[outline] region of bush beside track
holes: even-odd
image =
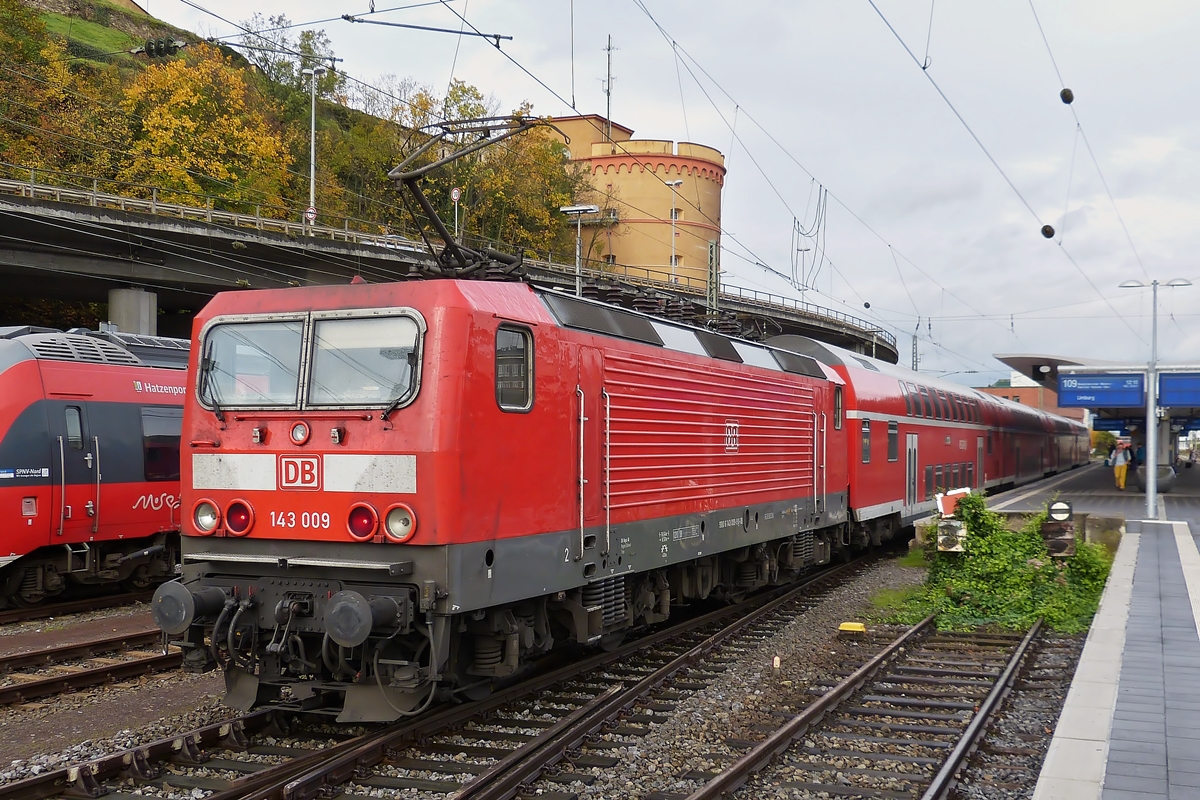
[[[1102,545],[1077,540],[1075,556],[1059,559],[1050,557],[1039,529],[1047,517],[1045,509],[1028,519],[1019,531],[1008,530],[1001,515],[989,510],[982,495],[967,495],[958,502],[955,517],[963,521],[967,532],[962,553],[938,552],[934,540],[923,547],[929,572],[923,587],[884,604],[892,607],[887,619],[910,625],[930,614],[936,614],[939,629],[965,629],[988,625],[1012,629],[1028,629],[1039,616],[1051,629],[1068,634],[1087,630],[1097,609],[1113,559]]]

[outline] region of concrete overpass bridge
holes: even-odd
[[[191,317],[214,294],[223,290],[347,283],[358,274],[371,283],[428,277],[437,264],[424,244],[399,236],[319,225],[220,210],[211,206],[189,206],[26,181],[0,179],[0,275],[10,297],[108,303],[110,320],[122,331],[157,334],[160,308],[174,324],[162,334],[187,336]],[[795,300],[725,285],[719,294],[716,326],[728,334],[757,338],[786,333],[806,335],[894,363],[899,359],[895,337],[865,320]],[[650,313],[702,325],[711,317],[705,286],[666,283],[638,274],[636,268],[615,267],[617,271],[584,269],[584,294]],[[526,258],[519,271],[520,279],[543,286],[575,290],[575,267]]]

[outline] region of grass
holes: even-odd
[[[884,611],[899,608],[923,590],[921,586],[906,587],[882,589],[871,597],[871,604],[877,609]]]
[[[118,30],[78,18],[48,12],[41,15],[48,31],[63,37],[95,48],[102,53],[111,53],[130,50],[141,42]]]
[[[901,567],[917,568],[924,568],[928,566],[926,555],[924,548],[919,546],[913,548],[905,555],[896,561]]]

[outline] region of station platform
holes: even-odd
[[[1034,800],[1138,800],[1200,798],[1200,619],[1200,555],[1195,534],[1200,533],[1200,467],[1181,470],[1171,493],[1160,496],[1157,519],[1145,520],[1145,496],[1130,483],[1125,491],[1116,490],[1110,468],[1095,465],[996,497],[989,506],[1002,511],[1035,511],[1053,494],[1071,502],[1076,512],[1125,517],[1125,527],[1100,607],[1090,631],[1033,795]]]

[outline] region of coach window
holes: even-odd
[[[904,398],[906,409],[906,416],[913,416],[913,404],[904,382],[899,382],[899,385]]]
[[[888,422],[888,460],[893,462],[898,460],[898,422]]]
[[[496,395],[499,407],[506,411],[528,411],[533,405],[533,357],[532,334],[528,329],[503,326],[497,330],[495,363]]]
[[[143,435],[144,475],[146,481],[177,481],[180,477],[180,446],[182,415],[182,408],[147,407],[141,409],[141,416]]]
[[[871,430],[870,421],[864,419],[861,426],[862,444],[862,464],[870,463],[871,457]]]
[[[927,387],[921,385],[919,388],[920,397],[924,407],[924,417],[932,419],[934,416],[932,404]]]
[[[75,407],[67,407],[65,410],[65,416],[67,436],[67,441],[70,448],[76,450],[82,450],[84,446],[81,419],[81,412],[79,408]]]
[[[932,498],[935,492],[934,475],[934,467],[930,465],[925,467],[925,497],[927,500]]]
[[[909,397],[912,399],[913,409],[913,414],[917,417],[923,417],[924,415],[921,399],[915,384],[911,383],[907,383],[907,389]]]
[[[992,432],[988,430],[987,437],[987,455],[992,455],[993,439]]]
[[[834,426],[836,430],[842,429],[843,409],[843,389],[840,387],[834,387]]]
[[[942,465],[936,465],[934,469],[935,474],[934,479],[935,491],[938,492],[944,491],[945,487],[944,482],[944,470]]]

